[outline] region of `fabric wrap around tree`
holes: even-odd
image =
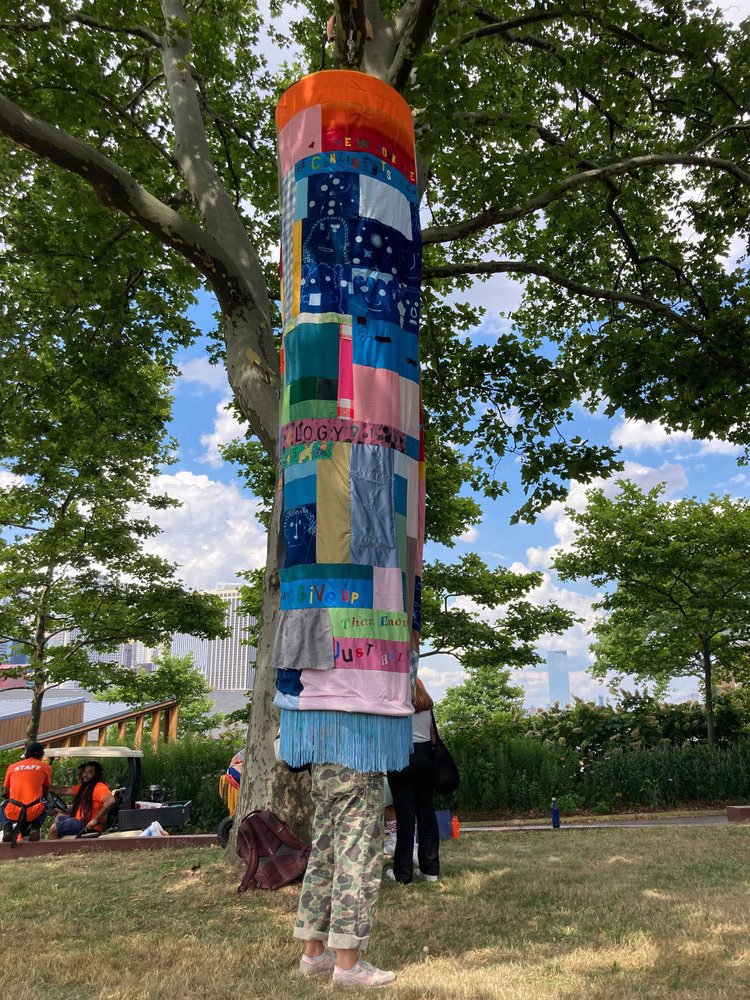
[[[280,755],[288,764],[335,763],[370,772],[403,769],[412,748],[412,690],[418,661],[425,492],[424,443],[418,344],[421,247],[412,115],[404,99],[384,82],[351,70],[318,72],[299,81],[283,95],[277,107],[282,231],[281,272],[283,334],[279,489],[283,497],[279,555],[281,602],[272,663],[277,671],[275,704],[281,709]]]

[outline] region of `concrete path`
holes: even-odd
[[[615,820],[603,822],[581,822],[561,820],[561,830],[581,830],[623,828],[646,828],[668,826],[704,826],[727,825],[727,817],[724,812],[693,817],[676,817],[641,820]],[[539,832],[546,831],[557,832],[549,823],[533,823],[518,825],[505,825],[461,826],[461,834],[480,832]]]

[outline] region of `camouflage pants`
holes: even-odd
[[[381,882],[383,853],[383,775],[375,773],[361,773],[339,764],[312,764],[312,796],[316,806],[312,836],[312,848],[301,892],[293,937],[304,940],[321,940],[334,949],[366,948],[371,931],[374,910]]]

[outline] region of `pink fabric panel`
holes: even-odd
[[[300,112],[292,117],[279,135],[279,156],[282,177],[300,160],[315,153],[320,153],[322,148],[322,134],[321,111],[320,105],[316,105]]]
[[[410,643],[394,640],[378,639],[338,638],[334,639],[334,666],[336,670],[355,670],[392,672],[401,673],[409,671],[410,653]]]
[[[409,672],[404,672],[358,669],[343,670],[333,669],[326,671],[302,670],[301,680],[304,687],[299,703],[301,710],[317,710],[341,711],[400,716],[405,714],[405,705],[411,704],[411,684]]]
[[[389,568],[374,566],[373,571],[373,607],[380,610],[397,611],[403,611],[403,590],[401,569],[397,567]]]
[[[387,369],[353,365],[354,395],[354,402],[357,420],[385,424],[400,429],[400,405],[399,378],[398,374]]]
[[[354,390],[352,366],[352,350],[351,327],[342,327],[340,333],[339,350],[338,397],[338,412],[339,416],[354,418],[355,414],[353,403],[354,397]]]

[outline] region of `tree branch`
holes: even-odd
[[[446,278],[469,274],[515,273],[529,274],[546,278],[555,284],[587,297],[621,303],[627,303],[639,306],[659,315],[663,315],[676,324],[696,335],[703,333],[700,327],[659,300],[629,292],[598,288],[576,281],[544,264],[519,261],[468,261],[460,264],[449,264],[433,267],[425,266],[422,271],[423,279]]]
[[[279,364],[272,329],[269,298],[262,267],[238,213],[216,170],[189,61],[191,41],[188,13],[182,0],[160,0],[167,28],[162,58],[174,125],[175,157],[195,205],[208,232],[229,259],[239,279],[238,298],[219,297],[222,307],[229,382],[253,430],[271,455],[275,454],[278,420],[278,394]]]
[[[162,38],[143,25],[138,24],[126,26],[106,24],[87,15],[77,14],[62,18],[62,24],[81,24],[94,29],[116,34],[123,34],[143,38],[155,47],[160,48],[162,44]],[[42,30],[46,30],[54,26],[52,21],[40,21],[29,22],[14,22],[0,21],[0,30],[7,30],[22,33],[29,33]]]
[[[560,7],[540,11],[527,15],[505,21],[496,18],[488,12],[481,12],[481,19],[487,22],[482,27],[473,29],[453,39],[449,43],[438,50],[439,54],[446,53],[452,49],[468,43],[474,40],[499,34],[507,36],[515,29],[530,24],[557,19],[569,12],[564,8]],[[520,41],[522,40],[512,36],[509,40]]]
[[[413,4],[406,4],[398,16],[408,13],[408,19],[399,34],[399,41],[397,49],[385,78],[386,82],[400,92],[408,82],[414,63],[430,36],[440,0],[416,0]]]
[[[82,178],[93,190],[99,201],[132,219],[166,245],[176,250],[193,263],[209,280],[214,281],[219,273],[229,273],[221,246],[191,221],[168,207],[144,188],[125,170],[93,147],[27,112],[0,93],[0,132],[33,153]]]
[[[680,165],[701,167],[724,171],[733,176],[743,184],[750,186],[750,174],[731,161],[715,157],[705,157],[687,153],[653,154],[635,157],[578,173],[552,186],[523,205],[518,205],[505,209],[494,207],[486,210],[478,215],[453,224],[427,228],[422,235],[423,244],[444,243],[470,236],[498,224],[514,220],[536,212],[583,186],[615,176],[659,167]]]

